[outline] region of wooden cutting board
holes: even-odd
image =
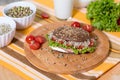
[[[94,33],[98,36],[98,45],[96,51],[94,53],[82,54],[77,55],[73,54],[68,54],[55,51],[52,51],[51,49],[48,45],[47,39],[46,41],[39,50],[32,50],[30,49],[28,44],[25,41],[24,47],[26,54],[26,58],[35,66],[42,70],[53,73],[70,74],[78,73],[90,70],[94,68],[100,64],[107,58],[109,51],[109,41],[106,35],[100,31],[95,29],[93,32]],[[70,26],[72,22],[58,22],[54,23],[48,24],[42,26],[30,33],[31,34],[35,36],[38,35],[42,35],[44,37],[50,32],[55,29],[62,26]]]

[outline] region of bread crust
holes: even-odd
[[[88,40],[89,38],[90,40],[90,37],[89,33],[81,28],[77,28],[68,26],[62,26],[58,28],[53,31],[53,36],[58,37],[56,38],[68,41],[83,42]]]

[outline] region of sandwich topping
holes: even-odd
[[[69,52],[77,54],[81,53],[85,54],[83,53],[94,52],[96,48],[97,38],[98,37],[94,35],[94,34],[87,31],[83,28],[81,27],[77,28],[79,27],[65,26],[61,26],[63,27],[60,27],[51,32],[47,35],[49,46],[53,48],[54,47],[62,49],[66,51],[66,53],[71,53]]]
[[[90,41],[89,33],[81,28],[77,29],[78,28],[64,26],[62,27],[61,27],[57,29],[53,32],[51,32],[49,38],[54,41],[60,43],[61,43],[67,46],[74,46],[74,48],[79,48],[79,46],[86,46],[87,47],[89,45]],[[57,32],[58,31],[60,32]]]

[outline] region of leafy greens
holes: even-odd
[[[90,19],[92,25],[97,28],[97,29],[102,30],[109,32],[116,32],[118,31],[119,33],[120,29],[120,25],[117,24],[117,21],[120,17],[120,3],[115,3],[114,0],[97,0],[95,1],[90,3],[87,8],[87,18]]]

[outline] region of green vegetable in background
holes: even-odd
[[[87,18],[90,19],[92,25],[97,28],[97,29],[102,30],[109,32],[119,32],[120,30],[120,24],[118,22],[120,22],[120,21],[118,21],[118,19],[120,20],[119,17],[120,19],[120,3],[115,3],[114,0],[97,0],[95,1],[90,3],[87,8]]]

